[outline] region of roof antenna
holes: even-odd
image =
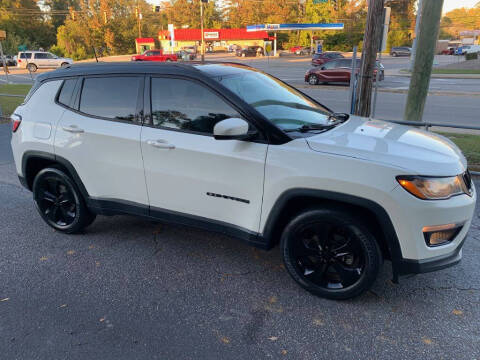
[[[96,47],[92,46],[94,53],[97,64],[98,62],[98,60],[95,48]]]

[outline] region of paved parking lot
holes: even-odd
[[[20,186],[17,180],[9,145],[10,125],[0,125],[0,346],[2,359],[297,359],[480,359],[480,279],[478,275],[478,260],[480,252],[480,221],[478,208],[471,231],[464,248],[464,258],[458,266],[441,271],[402,279],[400,285],[391,284],[389,264],[385,264],[380,277],[371,291],[356,299],[347,301],[329,301],[312,296],[297,286],[284,270],[278,248],[268,252],[255,249],[228,237],[203,231],[151,222],[133,217],[101,217],[82,235],[69,236],[57,233],[43,223],[34,208],[31,194]]]

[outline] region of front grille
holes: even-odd
[[[471,191],[472,189],[472,180],[471,175],[468,170],[463,174],[463,179],[468,190]]]

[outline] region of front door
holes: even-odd
[[[151,81],[151,125],[143,127],[141,139],[148,195],[152,213],[182,215],[201,221],[205,220],[251,232],[258,232],[262,201],[265,161],[268,144],[234,140],[215,140],[213,136],[213,127],[218,121],[232,117],[242,117],[237,111],[214,91],[198,82],[184,79],[153,77]]]
[[[127,209],[136,208],[135,213],[140,212],[146,215],[148,211],[148,203],[140,143],[141,125],[138,114],[143,91],[143,77],[122,75],[108,76],[102,75],[79,79],[77,87],[82,87],[79,99],[75,96],[63,99],[63,92],[66,86],[74,86],[67,83],[74,80],[67,80],[58,99],[66,109],[57,127],[55,139],[55,150],[57,155],[69,160],[76,170],[90,197],[104,208]]]

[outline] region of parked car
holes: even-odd
[[[299,49],[303,48],[301,47],[303,46],[294,46],[290,48],[289,51],[289,52],[294,53]]]
[[[309,47],[300,47],[302,48],[298,48],[295,52],[296,55],[307,55],[311,54],[311,48]]]
[[[461,249],[473,218],[477,195],[463,155],[455,144],[442,136],[416,128],[337,113],[287,84],[252,67],[229,64],[195,64],[182,66],[152,63],[134,64],[94,63],[40,74],[24,103],[14,110],[11,145],[20,182],[33,193],[33,200],[41,218],[58,233],[79,233],[93,222],[97,214],[109,215],[128,214],[207,229],[240,238],[253,245],[267,249],[279,245],[285,268],[299,285],[314,294],[332,299],[343,299],[357,296],[371,287],[381,269],[383,258],[391,260],[394,283],[402,275],[438,270],[458,263],[462,257]]]
[[[5,55],[4,57],[6,65],[9,66],[15,66],[17,65],[16,61],[12,55]],[[0,59],[0,67],[3,67],[3,61],[4,60]]]
[[[190,61],[195,60],[197,56],[196,54],[182,49],[176,52],[177,59],[180,59],[184,61]]]
[[[178,59],[176,54],[164,54],[162,50],[148,50],[143,53],[144,54],[139,55],[135,55],[131,57],[131,61],[149,61],[168,62],[177,61]]]
[[[461,51],[461,55],[465,55],[471,53],[476,53],[480,52],[480,45],[463,45]]]
[[[249,47],[242,49],[237,49],[236,52],[236,56],[239,57],[250,57],[263,56],[264,54],[264,49],[260,46],[249,46]]]
[[[352,67],[352,59],[338,59],[329,61],[318,67],[313,68],[307,71],[305,75],[305,81],[312,85],[316,85],[320,83],[326,83],[335,82],[348,83],[350,82]],[[376,61],[380,68],[379,81],[384,81],[384,65]],[[358,74],[362,60],[358,59],[356,61],[356,73]],[[376,81],[376,75],[377,71],[375,68],[374,75]]]
[[[410,56],[411,54],[411,48],[409,47],[392,47],[390,51],[390,55],[394,57],[403,56]]]
[[[454,55],[456,50],[456,48],[454,47],[448,47],[448,48],[442,51],[442,55]]]
[[[25,68],[32,72],[36,72],[38,68],[57,68],[64,67],[68,65],[73,64],[73,60],[71,58],[67,58],[59,57],[49,52],[39,51],[27,51],[23,52],[19,52],[17,58],[17,68]]]
[[[322,53],[318,53],[313,55],[312,60],[312,65],[315,66],[319,66],[330,60],[335,59],[344,58],[344,56],[339,52],[326,52]]]

